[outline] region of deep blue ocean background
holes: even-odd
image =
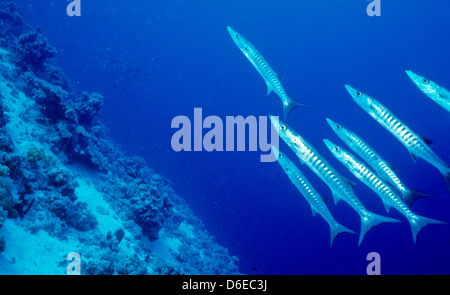
[[[82,0],[82,16],[70,18],[66,14],[67,1],[31,1],[17,0],[20,10],[32,23],[41,27],[44,34],[59,51],[56,62],[78,89],[98,92],[105,96],[102,118],[116,140],[127,153],[144,157],[152,168],[172,181],[179,195],[186,199],[196,215],[202,219],[210,233],[234,255],[239,256],[241,272],[249,274],[366,274],[366,255],[373,251],[380,253],[382,274],[450,274],[450,226],[430,225],[418,235],[417,246],[413,244],[409,225],[404,217],[394,210],[387,214],[378,196],[353,177],[328,151],[322,140],[326,138],[343,145],[325,121],[326,116],[341,123],[362,137],[396,168],[396,172],[409,187],[434,194],[436,198],[416,201],[412,210],[418,214],[450,222],[450,195],[438,170],[420,159],[415,165],[404,147],[354,103],[344,87],[346,83],[364,91],[384,104],[416,132],[434,141],[432,147],[446,163],[450,163],[450,114],[419,92],[403,71],[409,69],[450,89],[450,2],[445,0],[419,1],[382,1],[382,16],[370,18],[366,13],[367,0],[318,1],[308,0],[264,1],[248,0],[244,1],[100,0]],[[338,236],[332,249],[329,248],[329,227],[320,216],[312,217],[310,207],[289,180],[277,163],[259,163],[260,152],[174,152],[169,144],[175,130],[170,128],[171,119],[181,114],[193,118],[193,107],[202,107],[204,115],[265,116],[272,114],[282,116],[281,102],[274,92],[268,97],[264,81],[234,44],[226,29],[228,25],[244,35],[262,54],[278,74],[284,78],[282,82],[289,96],[312,107],[305,109],[294,109],[287,122],[308,140],[344,175],[358,183],[354,190],[364,205],[374,212],[400,219],[402,224],[384,224],[370,231],[361,246],[357,247],[358,236],[347,234]],[[358,216],[344,201],[335,206],[330,200],[328,206],[338,221],[359,233],[360,221]],[[332,200],[330,190],[306,166],[302,170],[322,196]],[[283,143],[280,147],[294,160],[294,155]]]

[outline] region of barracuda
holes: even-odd
[[[450,112],[450,91],[441,86],[434,82],[422,76],[416,74],[411,71],[407,70],[406,73],[417,87],[427,96],[438,104],[445,109]]]
[[[360,137],[350,130],[326,117],[327,122],[342,141],[353,151],[358,155],[376,172],[378,176],[391,185],[401,194],[404,201],[410,207],[415,200],[422,197],[432,197],[432,195],[408,188],[399,178],[387,162]]]
[[[291,127],[271,116],[269,116],[274,127],[278,131],[279,135],[296,154],[300,158],[300,162],[306,165],[329,186],[332,192],[335,203],[341,199],[348,203],[359,215],[361,219],[361,227],[358,247],[367,233],[373,227],[386,222],[399,222],[398,220],[373,213],[366,209],[355,194],[352,188],[353,183],[341,175],[305,140],[295,131]]]
[[[324,199],[314,188],[300,170],[285,154],[281,152],[274,146],[271,147],[275,155],[278,155],[278,162],[291,181],[305,198],[310,205],[314,216],[319,213],[329,225],[330,229],[330,248],[331,248],[336,237],[342,233],[351,233],[355,234],[355,232],[347,228],[336,221],[327,207]]]
[[[228,26],[227,28],[233,40],[237,46],[243,53],[263,78],[267,85],[268,93],[269,94],[273,91],[279,96],[283,104],[284,120],[286,120],[288,115],[294,108],[299,107],[307,107],[307,105],[298,102],[288,97],[277,75],[257,49],[246,39],[240,34]]]
[[[391,112],[384,106],[376,100],[364,93],[348,85],[345,85],[348,91],[357,104],[378,122],[401,142],[409,151],[414,161],[419,157],[423,159],[435,167],[440,171],[444,178],[447,188],[450,193],[450,167],[433,152],[426,142],[426,140],[418,135],[402,122]]]
[[[414,243],[415,244],[419,232],[425,227],[430,224],[447,224],[444,222],[414,214],[406,205],[399,196],[370,169],[361,161],[349,152],[337,145],[326,139],[325,138],[324,142],[333,155],[361,181],[378,195],[381,199],[388,212],[390,207],[394,207],[398,211],[407,218],[410,224]]]

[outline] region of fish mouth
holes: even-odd
[[[331,152],[332,151],[333,151],[336,146],[336,145],[329,140],[327,139],[323,139],[323,140],[325,144]]]
[[[232,27],[228,26],[227,25],[227,29],[229,33],[232,37],[234,39],[239,38],[239,33],[235,31]]]
[[[347,84],[345,84],[345,87],[346,89],[352,97],[355,97],[358,91],[354,88]]]
[[[323,140],[328,149],[335,155],[338,157],[341,155],[339,154],[342,150],[342,148],[336,144],[327,139],[325,139]]]
[[[336,129],[338,124],[331,120],[332,119],[326,118],[326,120],[333,130],[334,130]]]
[[[421,78],[420,76],[416,74],[409,70],[404,71],[406,72],[406,73],[413,82],[417,84],[420,82]]]
[[[361,91],[356,89],[351,86],[346,84],[345,86],[347,90],[353,99],[357,104],[363,108],[369,107],[372,103],[372,99],[369,99],[367,95],[364,95]]]

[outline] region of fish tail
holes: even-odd
[[[403,195],[403,200],[408,207],[409,208],[411,208],[412,204],[418,199],[425,197],[428,198],[432,198],[436,196],[427,193],[411,189],[410,189],[404,194]]]
[[[383,223],[399,223],[400,221],[396,219],[380,215],[370,212],[369,213],[365,215],[361,215],[361,230],[359,239],[358,246],[359,247],[368,231],[369,231],[374,227]]]
[[[416,244],[417,235],[422,229],[428,225],[433,224],[447,224],[445,222],[421,216],[416,215],[412,218],[408,219],[410,224],[413,238],[414,244]]]
[[[337,222],[333,223],[335,224],[330,224],[330,248],[332,248],[333,243],[335,239],[339,234],[344,233],[350,233],[355,234],[357,233]]]
[[[295,108],[300,107],[310,107],[306,105],[289,98],[289,96],[284,104],[283,102],[283,106],[284,120],[287,121],[287,117],[290,112]]]

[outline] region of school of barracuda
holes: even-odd
[[[433,197],[429,194],[407,187],[394,172],[390,164],[386,161],[358,135],[340,124],[326,118],[327,122],[336,134],[349,148],[351,152],[327,139],[324,142],[332,154],[357,178],[377,194],[383,202],[387,212],[392,207],[402,214],[409,223],[415,245],[418,233],[426,226],[432,224],[446,224],[445,222],[418,215],[411,210],[411,206],[416,199],[423,197]],[[367,233],[374,227],[383,223],[397,223],[402,221],[396,219],[376,214],[366,209],[353,191],[354,183],[340,174],[312,145],[290,126],[274,117],[270,116],[272,124],[277,131],[279,135],[298,157],[301,163],[313,171],[331,190],[335,204],[340,200],[345,201],[361,217],[361,226],[358,246],[360,246]],[[417,134],[405,124],[381,103],[363,92],[345,84],[345,86],[350,95],[357,104],[407,148],[415,163],[417,158],[421,158],[439,170],[443,177],[447,187],[450,193],[450,166],[443,161],[428,145],[432,142]],[[355,234],[355,232],[341,224],[333,217],[326,204],[326,200],[315,189],[297,166],[283,153],[273,146],[271,151],[277,156],[278,162],[291,181],[307,201],[311,207],[313,215],[320,214],[330,227],[330,248],[338,234],[347,233]],[[288,97],[278,76],[261,54],[245,37],[230,27],[227,28],[234,42],[263,78],[267,85],[269,95],[273,90],[281,99],[283,106],[284,122],[293,109],[300,106],[307,106]],[[428,79],[407,69],[406,73],[421,92],[450,113],[450,93],[447,89]]]

